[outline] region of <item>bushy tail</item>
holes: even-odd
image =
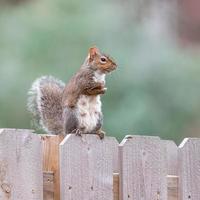
[[[62,95],[64,88],[65,84],[62,81],[58,80],[51,76],[43,76],[35,81],[32,85],[32,86],[28,93],[28,109],[31,113],[33,115],[33,119],[34,125],[43,129],[48,133],[51,134],[62,134],[63,132],[62,108]]]

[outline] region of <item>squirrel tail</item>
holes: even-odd
[[[45,130],[47,133],[52,134],[63,134],[63,129],[62,108],[62,95],[65,85],[63,82],[51,76],[43,76],[35,81],[32,85],[32,86],[28,93],[28,111],[32,114],[33,118],[33,125],[37,128]]]

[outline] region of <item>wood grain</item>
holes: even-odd
[[[121,199],[126,200],[167,200],[167,183],[166,174],[167,176],[166,160],[164,154],[166,152],[162,141],[158,137],[136,136],[126,136],[119,146],[120,166],[120,195]]]
[[[53,200],[60,200],[60,181],[59,154],[59,145],[62,140],[63,140],[63,136],[61,135],[41,135],[42,140],[43,152],[43,171],[49,172],[51,173],[52,172],[54,177],[53,178],[54,183],[53,184],[53,192],[52,194],[51,190],[46,190],[46,188],[45,187],[44,194],[44,200],[49,200],[50,196],[54,195],[53,196]]]
[[[199,200],[200,198],[200,139],[194,138],[185,138],[181,144],[180,144],[178,152],[178,170],[180,179],[179,184],[180,190],[180,200],[184,200],[188,199],[195,200]]]
[[[113,200],[113,172],[114,168],[113,163],[116,163],[113,161],[114,157],[113,152],[114,146],[118,146],[118,143],[115,138],[110,137],[106,137],[101,141],[98,136],[94,135],[83,135],[82,137],[78,137],[74,135],[68,135],[60,145],[60,150],[61,184],[61,200],[95,200]]]
[[[114,173],[113,176],[113,196],[114,196],[113,200],[119,200],[119,173]]]
[[[178,200],[178,180],[179,180],[178,176],[168,175],[167,178],[167,191],[168,195],[166,196],[168,196],[168,200]]]
[[[178,200],[178,176],[168,175],[167,176],[167,200]],[[119,175],[118,173],[114,173],[113,175],[114,187],[114,200],[119,200]]]
[[[29,130],[5,129],[1,129],[0,132],[0,187],[0,200],[39,200],[43,198],[43,190],[42,167],[42,147],[40,137],[36,134],[34,134]]]
[[[175,145],[174,141],[168,140],[163,140],[163,142],[166,148],[166,152],[167,166],[167,173],[168,175],[172,175],[177,176],[178,174],[178,148],[176,144]]]
[[[54,184],[54,173],[49,171],[47,172],[48,171],[44,171],[43,174],[43,200],[54,200],[54,187],[55,189]]]

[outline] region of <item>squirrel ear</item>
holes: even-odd
[[[91,47],[89,50],[89,60],[92,61],[96,55],[100,53],[99,49],[96,47]]]

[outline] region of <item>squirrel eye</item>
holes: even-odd
[[[101,62],[105,63],[106,62],[106,58],[104,57],[102,57],[100,58]]]

